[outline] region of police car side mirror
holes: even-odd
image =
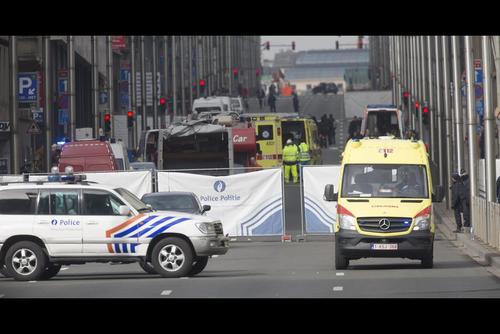
[[[203,205],[202,209],[202,213],[206,212],[211,210],[211,206],[209,205]]]
[[[120,207],[119,205],[119,212],[120,216],[128,216],[130,213],[130,209],[129,207],[125,205],[121,205]]]
[[[338,200],[338,193],[335,193],[334,190],[334,185],[330,184],[327,184],[325,187],[324,196],[324,200],[326,201],[333,202],[337,202]]]
[[[434,191],[434,192],[432,195],[432,202],[434,202],[438,203],[442,202],[444,196],[443,187],[441,186],[435,186]]]

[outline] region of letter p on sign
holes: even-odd
[[[21,77],[19,80],[19,94],[24,94],[24,90],[32,87],[32,79],[28,77]]]

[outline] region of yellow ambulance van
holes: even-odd
[[[310,165],[321,164],[321,150],[319,144],[319,140],[317,127],[315,123],[312,119],[304,117],[299,117],[295,114],[245,114],[250,120],[256,132],[256,140],[260,151],[257,157],[258,164],[266,168],[282,166],[282,151],[287,140],[292,139],[298,146],[302,140],[305,140],[309,147],[311,158]]]
[[[423,267],[430,269],[433,265],[433,244],[435,232],[434,218],[432,206],[432,202],[442,202],[443,190],[441,186],[433,186],[428,156],[423,141],[395,139],[391,137],[380,137],[376,139],[365,138],[360,140],[349,140],[343,154],[337,190],[331,183],[326,186],[324,196],[326,201],[337,202],[337,220],[335,226],[335,269],[346,269],[350,260],[371,257],[390,257],[420,259]]]

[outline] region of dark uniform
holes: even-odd
[[[454,211],[457,228],[455,232],[461,232],[462,226],[462,219],[461,215],[462,209],[462,203],[460,195],[462,186],[459,175],[455,172],[452,176],[453,183],[451,187],[451,192],[452,196],[451,201],[451,207]]]
[[[465,173],[465,171],[461,171],[460,175],[461,177],[460,198],[463,216],[464,226],[468,228],[471,227],[470,212],[470,182],[468,174]]]

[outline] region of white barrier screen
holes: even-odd
[[[282,174],[280,169],[270,169],[241,174],[226,176],[210,176],[176,172],[158,172],[158,187],[159,192],[168,191],[185,191],[192,192],[197,195],[203,205],[211,205],[211,210],[207,214],[222,221],[224,228],[224,233],[233,236],[283,235],[283,229]]]
[[[116,172],[112,173],[108,172],[104,173],[91,173],[85,172],[87,179],[87,181],[91,181],[110,186],[124,188],[130,191],[140,199],[144,194],[152,192],[152,177],[150,171],[134,171],[128,172]]]
[[[336,192],[338,191],[338,183],[340,166],[303,166],[303,173],[304,218],[305,226],[305,233],[311,234],[322,233],[333,233],[336,220],[336,202],[328,202],[323,199],[324,189],[327,184],[333,184]]]

